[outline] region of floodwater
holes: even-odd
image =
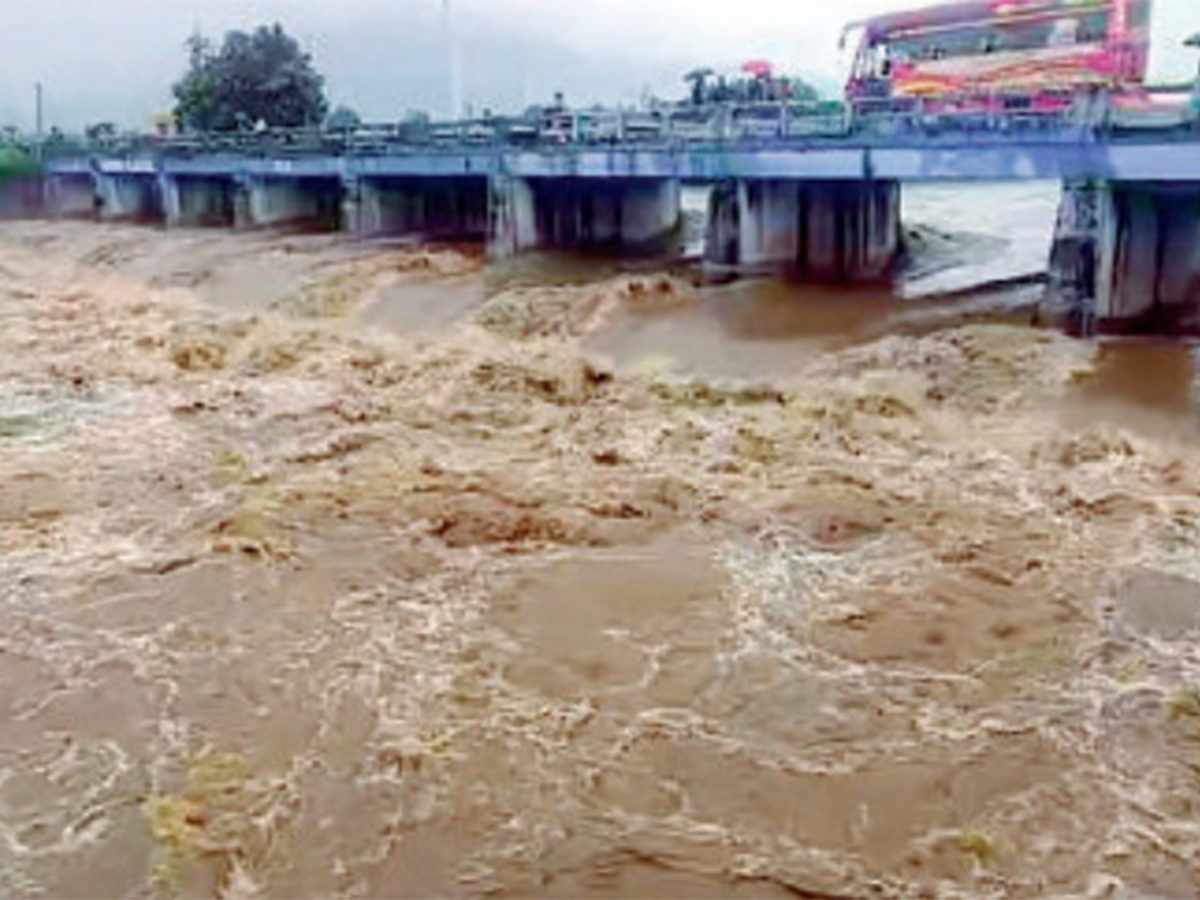
[[[155,230],[67,223],[5,223],[0,235],[0,895],[62,897],[1194,897],[1200,890],[1200,554],[1195,355],[1183,343],[1088,343],[1029,325],[1052,191],[984,189],[910,191],[905,214],[922,238],[895,290],[833,291],[767,281],[709,284],[691,267],[533,259],[497,276],[473,248],[349,244],[333,237]]]

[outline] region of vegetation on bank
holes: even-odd
[[[24,148],[13,144],[0,144],[0,182],[5,182],[13,179],[31,177],[38,175],[40,171],[40,166],[30,152]]]

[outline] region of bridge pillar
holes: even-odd
[[[255,223],[252,216],[252,179],[244,174],[235,174],[232,180],[232,192],[230,196],[232,227],[238,230],[248,229],[254,227]]]
[[[43,187],[43,201],[47,214],[54,218],[91,218],[96,215],[98,199],[96,181],[91,173],[52,174],[45,179]]]
[[[788,271],[824,280],[869,280],[886,275],[900,248],[900,184],[887,181],[860,182],[838,181],[738,180],[720,183],[711,194],[705,256],[708,263],[745,272]]]
[[[575,249],[652,250],[677,232],[681,222],[681,184],[675,179],[632,179],[522,178],[498,175],[492,182],[492,208],[490,246],[493,255],[504,257],[532,249]]]
[[[149,221],[163,216],[156,177],[152,175],[112,174],[95,174],[95,193],[98,204],[99,218],[107,220]]]
[[[162,206],[165,222],[168,227],[176,226],[180,223],[182,216],[181,197],[177,181],[169,176],[160,173],[157,177],[160,201]]]
[[[488,182],[485,176],[466,175],[423,178],[361,177],[344,182],[342,207],[344,227],[355,234],[366,237],[387,235],[428,237],[465,240],[482,239],[488,233]]]
[[[1065,184],[1051,256],[1049,300],[1053,313],[1085,331],[1098,330],[1103,332],[1174,331],[1185,325],[1200,326],[1200,184],[1079,182]]]
[[[168,227],[229,227],[237,224],[237,205],[238,185],[234,178],[214,176],[164,174],[158,179],[164,214]]]
[[[502,175],[492,178],[490,185],[491,202],[490,213],[489,252],[498,257],[508,257],[539,246],[539,237],[536,218],[536,199],[531,183],[525,179]]]
[[[243,188],[245,205],[239,225],[251,227],[293,226],[334,230],[338,227],[342,200],[342,184],[337,178],[256,177],[247,180]]]
[[[345,177],[342,182],[340,219],[341,223],[341,230],[357,235],[366,234],[362,221],[364,200],[361,179],[354,177]]]

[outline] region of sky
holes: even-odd
[[[74,131],[96,121],[114,121],[125,127],[144,129],[171,106],[170,87],[186,66],[185,39],[196,30],[217,39],[229,30],[279,21],[312,55],[334,105],[347,104],[369,121],[394,121],[415,108],[447,115],[451,106],[451,55],[441,0],[0,0],[0,125],[34,126],[34,83],[43,83],[47,124]],[[764,58],[836,95],[842,59],[837,42],[844,23],[875,14],[924,4],[919,0],[447,0],[462,62],[462,97],[470,112],[514,111],[563,91],[571,103],[634,103],[648,91],[667,97],[683,95],[682,74],[699,65],[732,70],[744,60]],[[1152,78],[1187,79],[1195,74],[1195,54],[1178,46],[1184,37],[1200,31],[1200,4],[1195,0],[1155,0]]]

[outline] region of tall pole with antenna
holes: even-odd
[[[454,121],[463,115],[463,58],[462,49],[452,12],[451,0],[442,0],[442,24],[448,50],[449,72],[449,118]]]

